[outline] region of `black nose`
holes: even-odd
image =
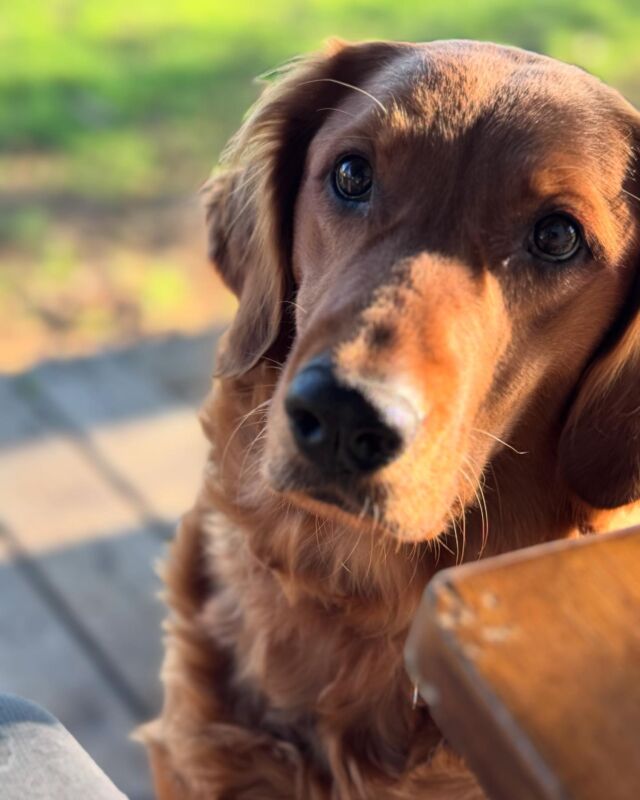
[[[398,452],[401,446],[401,436],[383,421],[374,407],[356,390],[340,384],[336,379],[329,360],[324,356],[310,362],[296,374],[288,389],[285,404],[291,430],[299,449],[307,458],[326,472],[339,473],[362,474],[374,471],[390,461]]]

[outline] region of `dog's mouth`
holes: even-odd
[[[317,516],[332,518],[356,529],[369,528],[373,525],[388,528],[394,527],[385,523],[385,509],[387,494],[383,483],[372,480],[354,480],[351,476],[338,474],[331,476],[320,474],[313,466],[297,462],[294,466],[290,465],[280,470],[267,469],[267,478],[272,490],[283,496],[295,505]]]

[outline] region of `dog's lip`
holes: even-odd
[[[360,531],[373,523],[373,517],[367,510],[369,504],[364,503],[362,507],[356,507],[354,503],[347,503],[343,497],[328,490],[307,491],[291,490],[284,494],[292,503],[300,508],[317,516],[325,517],[341,523],[347,527]]]
[[[307,466],[301,464],[292,469],[291,464],[284,474],[278,471],[266,470],[266,476],[271,489],[279,494],[291,497],[294,501],[306,498],[326,506],[336,508],[350,516],[362,518],[367,516],[367,498],[370,492],[366,487],[353,485],[346,487],[340,485],[341,481],[346,483],[347,479],[337,475],[329,477],[315,474],[313,470]]]
[[[309,487],[303,493],[298,490],[294,493],[299,494],[304,493],[314,500],[325,505],[334,506],[347,513],[352,514],[359,514],[360,510],[356,508],[354,503],[341,494],[338,490],[330,488]]]

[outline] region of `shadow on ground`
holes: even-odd
[[[206,450],[195,412],[209,386],[216,331],[192,337],[167,337],[91,358],[45,363],[21,375],[0,378],[0,689],[39,702],[62,721],[112,779],[133,800],[150,800],[152,795],[144,753],[128,736],[137,724],[153,716],[159,709],[162,605],[156,597],[160,584],[153,568],[172,535],[179,515],[189,508],[197,490]]]

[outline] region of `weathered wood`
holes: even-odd
[[[107,662],[107,676],[122,685],[123,696],[136,720],[148,719],[160,709],[161,697],[159,674],[162,656],[161,628],[165,610],[158,598],[160,583],[154,568],[164,549],[160,540],[144,528],[128,532],[115,531],[112,537],[85,542],[70,548],[58,549],[39,556],[36,563],[51,586],[68,606],[68,614],[73,615],[95,644],[93,651],[97,662]]]
[[[53,424],[57,415],[68,423],[68,433],[75,438],[76,443],[113,484],[146,516],[173,525],[193,501],[205,461],[207,443],[201,431],[193,406],[167,388],[167,378],[155,375],[148,361],[139,357],[134,353],[109,354],[89,361],[45,365],[34,373],[42,404],[49,406]],[[205,376],[211,369],[208,361],[200,367]],[[183,352],[183,361],[196,371]],[[180,383],[182,392],[186,392],[185,384]]]
[[[188,336],[175,335],[159,339],[146,340],[123,356],[127,359],[135,359],[137,370],[162,385],[171,396],[191,405],[196,408],[200,406],[211,386],[214,367],[214,357],[217,340],[220,334],[220,329],[211,329],[198,335]]]
[[[42,429],[40,438],[34,438],[21,446],[14,446],[0,450],[0,512],[5,523],[15,532],[30,551],[62,546],[91,538],[110,535],[114,530],[126,529],[139,522],[126,499],[90,464],[74,444],[55,432]],[[11,413],[11,404],[3,406],[5,413]]]
[[[407,665],[446,736],[468,761],[494,800],[638,800],[640,791],[640,528],[635,530],[575,541],[556,542],[441,572],[429,585],[407,643]]]

